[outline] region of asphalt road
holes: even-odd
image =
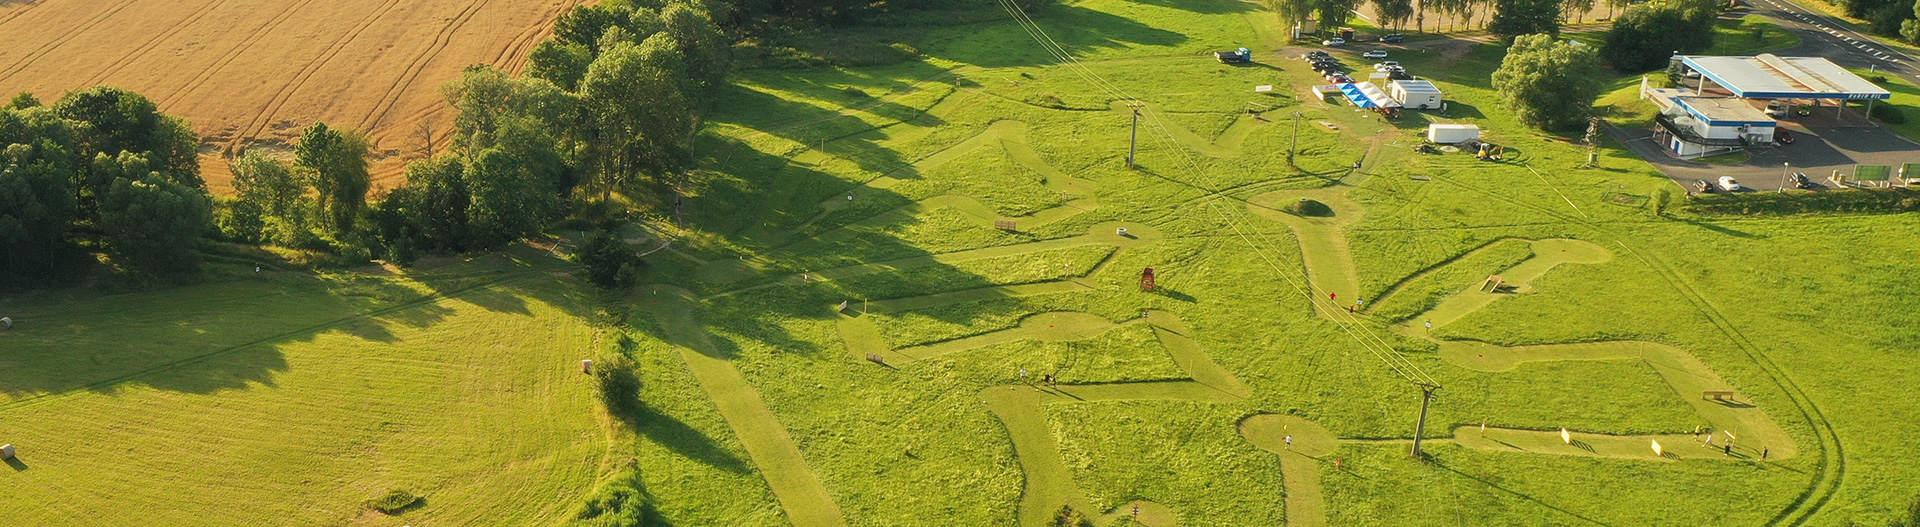
[[[1882,46],[1876,39],[1851,30],[1837,20],[1787,0],[1747,0],[1751,14],[1759,15],[1796,34],[1802,40],[1798,46],[1772,52],[1780,56],[1805,56],[1824,57],[1843,66],[1862,68],[1871,67],[1920,85],[1920,66],[1914,58],[1899,51]]]

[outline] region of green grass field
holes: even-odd
[[[195,287],[109,296],[24,298],[0,304],[23,325],[0,339],[0,439],[22,447],[0,515],[30,525],[563,525],[598,484],[631,467],[654,504],[648,526],[1046,525],[1066,505],[1101,525],[1810,525],[1881,525],[1912,498],[1920,460],[1912,455],[1915,322],[1914,215],[1745,219],[1656,215],[1649,196],[1679,193],[1652,167],[1609,142],[1587,168],[1588,146],[1518,126],[1488,84],[1502,49],[1464,42],[1452,52],[1393,51],[1393,58],[1447,93],[1448,114],[1411,112],[1394,121],[1307,93],[1319,80],[1282,40],[1273,15],[1238,1],[1074,0],[1035,18],[1079,63],[1060,66],[1011,20],[926,29],[914,44],[926,59],[887,67],[741,71],[696,148],[703,156],[680,244],[649,257],[644,286],[613,300],[583,289],[563,262],[526,250],[407,274],[237,275]],[[604,415],[577,363],[631,338],[645,412],[628,431]],[[1506,154],[1501,163],[1412,151],[1428,122],[1477,123]],[[1422,393],[1395,371],[1415,369],[1438,382],[1421,462],[1408,455]],[[360,503],[395,487],[426,496],[425,504],[394,518],[361,510]],[[1132,97],[1142,101],[1138,168],[1126,168]],[[1229,67],[1203,52],[1251,46],[1257,64]],[[1701,446],[1701,426],[1738,435],[1734,448]],[[1331,217],[1288,213],[1303,197],[1326,204]],[[1139,287],[1146,267],[1156,270],[1156,291]],[[1482,291],[1491,274],[1508,287]]]
[[[18,446],[0,516],[17,525],[387,525],[420,524],[505,525],[550,524],[565,517],[625,457],[577,361],[594,353],[593,295],[573,280],[548,274],[564,262],[530,254],[493,256],[406,276],[354,273],[319,276],[245,272],[206,285],[109,296],[25,298],[6,302],[19,326],[0,335],[0,440]],[[361,509],[361,504],[392,489],[406,489],[425,500],[402,516],[388,517]]]

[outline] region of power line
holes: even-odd
[[[1147,110],[1143,112],[1149,123],[1159,133],[1154,139],[1170,141],[1194,176],[1204,175],[1204,169],[1178,142],[1157,113],[1145,107],[1144,101],[1130,95],[1076,59],[1011,0],[1000,0],[1001,5],[1043,50],[1097,89],[1116,99]],[[1330,299],[1326,306],[1329,313],[1327,317],[1370,353],[1407,381],[1425,387],[1437,388],[1440,384],[1363,323],[1353,313],[1346,313],[1343,321],[1340,307]],[[1297,280],[1268,253],[1285,254],[1284,248],[1263,246],[1262,241],[1272,245],[1272,240],[1250,236],[1238,227],[1246,218],[1231,207],[1223,207],[1215,200],[1207,204],[1263,261],[1299,293],[1307,296],[1310,304],[1319,309],[1318,292],[1302,270],[1301,280]],[[1196,187],[1207,188],[1196,183],[1187,183]]]

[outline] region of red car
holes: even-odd
[[[1774,135],[1774,142],[1784,145],[1788,145],[1793,143],[1794,139],[1789,131],[1783,128],[1776,128]]]

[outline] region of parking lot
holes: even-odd
[[[1920,146],[1881,127],[1866,123],[1851,108],[1845,117],[1837,119],[1830,117],[1781,122],[1781,127],[1790,131],[1795,139],[1793,144],[1753,150],[1750,159],[1743,163],[1729,165],[1703,163],[1678,159],[1652,140],[1652,129],[1613,127],[1611,135],[1629,149],[1658,168],[1683,189],[1692,191],[1696,180],[1714,181],[1723,176],[1732,176],[1750,191],[1769,190],[1793,186],[1785,181],[1787,174],[1795,172],[1805,173],[1818,190],[1830,188],[1829,176],[1836,171],[1850,175],[1857,164],[1898,166],[1905,163],[1920,163]]]

